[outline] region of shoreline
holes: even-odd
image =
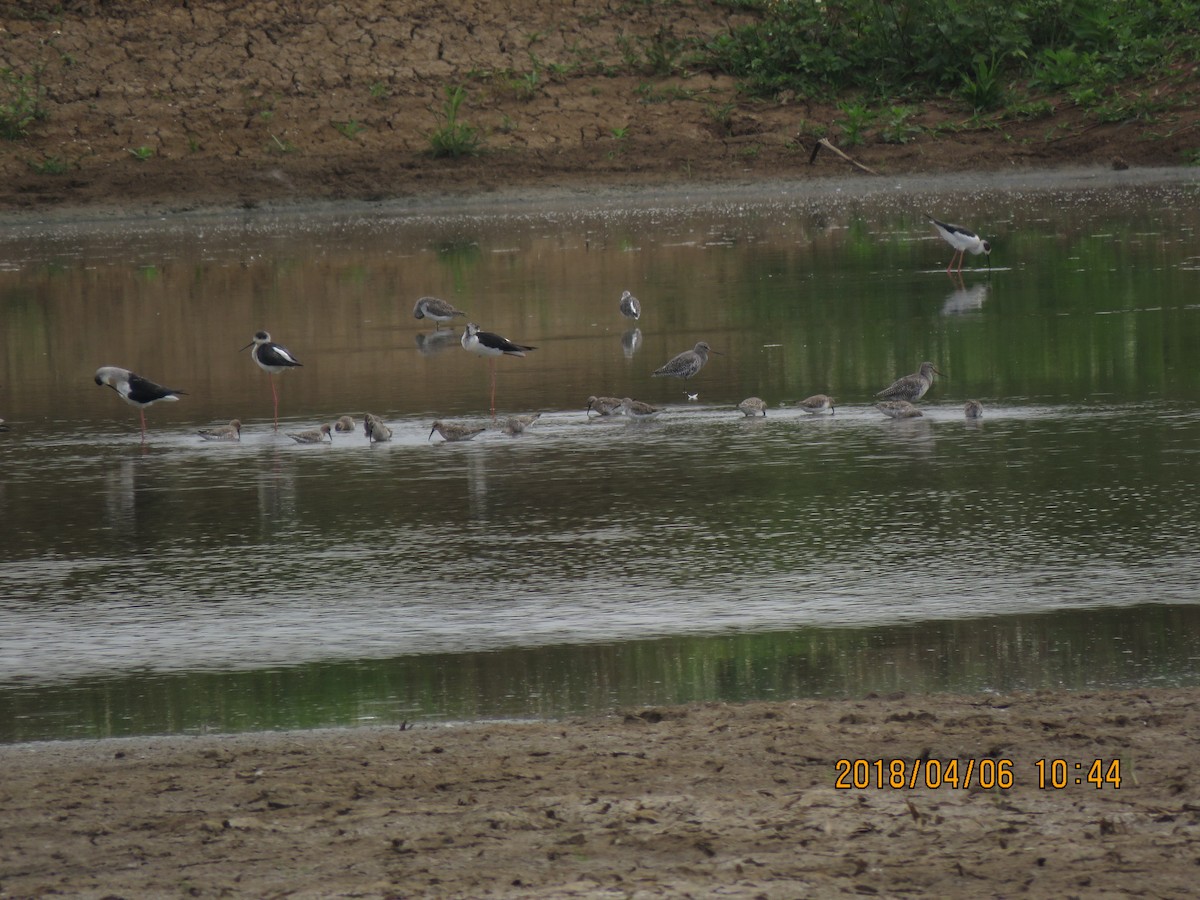
[[[150,895],[175,885],[196,896],[459,896],[554,897],[711,895],[776,898],[851,893],[953,897],[1018,893],[1045,898],[1104,892],[1186,897],[1195,882],[1190,847],[1200,835],[1194,737],[1200,730],[1200,689],[1122,691],[1044,691],[1003,695],[913,695],[737,704],[705,703],[546,722],[129,739],[0,747],[6,773],[0,848],[0,894],[12,897]],[[916,784],[873,784],[876,768],[888,782],[895,768]],[[944,781],[957,759],[957,786]],[[1093,786],[1087,770],[1102,760]],[[854,785],[855,770],[871,785]]]

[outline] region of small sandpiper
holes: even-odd
[[[516,436],[524,432],[527,427],[535,422],[541,416],[541,412],[532,414],[515,416],[508,417],[503,427],[504,432],[511,436]]]
[[[742,401],[737,405],[737,409],[743,413],[746,417],[766,416],[766,403],[761,399],[757,397],[749,397]]]
[[[929,361],[921,363],[918,372],[901,377],[886,388],[879,392],[874,396],[887,400],[903,400],[914,402],[922,398],[932,386],[934,379],[934,374],[945,376]]]
[[[356,429],[356,423],[353,417],[349,415],[342,415],[334,424],[334,430],[341,433],[352,432]]]
[[[587,412],[589,416],[594,412],[601,416],[611,416],[620,414],[620,410],[622,402],[621,398],[589,396],[587,403]]]
[[[435,431],[447,442],[454,442],[470,440],[485,430],[484,426],[472,426],[450,423],[444,423],[440,420],[433,423],[429,435],[430,439]]]
[[[455,317],[466,317],[466,313],[461,311],[445,300],[431,296],[425,296],[417,300],[413,310],[414,319],[430,318],[435,322],[435,330],[440,329],[440,324],[452,322]]]
[[[635,320],[640,319],[641,308],[638,300],[630,291],[624,290],[620,298],[619,307],[621,314],[627,318]]]
[[[160,401],[176,401],[187,392],[161,386],[126,369],[113,366],[105,366],[97,369],[94,377],[95,383],[99,386],[109,386],[129,404],[139,409],[142,439],[145,440],[146,428],[144,408]]]
[[[652,373],[652,377],[675,377],[688,379],[697,374],[706,363],[710,353],[721,355],[718,351],[712,350],[706,342],[701,341],[696,344],[692,350],[681,352]]]
[[[364,432],[370,443],[385,442],[392,440],[393,431],[380,418],[370,413],[364,414],[363,424]]]
[[[983,417],[983,405],[977,400],[972,400],[967,401],[964,405],[964,414],[967,419],[977,419]]]
[[[227,425],[206,429],[199,430],[197,433],[206,441],[240,441],[240,434],[242,427],[241,420],[233,419]]]
[[[647,403],[626,397],[620,401],[620,414],[625,415],[636,421],[648,421],[658,416],[663,410]]]
[[[904,400],[894,400],[881,402],[876,404],[876,408],[890,418],[899,419],[918,417],[924,416],[922,411],[909,402]]]
[[[817,394],[804,399],[797,403],[798,407],[808,413],[814,415],[821,413],[828,409],[832,415],[835,411],[834,398],[823,394]]]
[[[314,444],[326,442],[326,438],[328,438],[328,442],[332,444],[332,427],[328,424],[322,424],[319,429],[309,430],[301,432],[288,432],[287,436],[299,443],[308,444]]]

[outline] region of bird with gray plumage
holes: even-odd
[[[684,379],[689,379],[698,373],[708,361],[709,353],[721,355],[718,351],[712,350],[706,342],[701,341],[696,344],[692,350],[685,351],[677,355],[652,373],[652,377],[676,377]]]
[[[328,442],[332,444],[332,427],[328,424],[322,424],[319,429],[309,430],[301,432],[288,432],[287,436],[291,438],[298,443],[307,444],[315,444]]]
[[[640,303],[636,297],[629,291],[624,290],[620,299],[619,306],[621,314],[627,318],[635,320],[640,319],[641,308]]]
[[[504,432],[511,436],[516,436],[524,432],[526,428],[534,423],[541,416],[541,412],[532,414],[512,416],[507,419],[503,427]]]
[[[920,399],[928,392],[934,381],[934,374],[945,376],[929,361],[921,363],[918,372],[899,378],[886,388],[878,392],[875,396],[885,400],[904,400],[911,403]]]
[[[904,400],[895,400],[891,401],[886,401],[875,404],[877,409],[890,418],[897,419],[901,419],[919,417],[923,417],[922,411],[909,402]]]
[[[817,394],[804,399],[797,403],[798,407],[808,413],[814,415],[821,413],[828,409],[832,415],[835,411],[834,398],[823,394]]]
[[[620,414],[626,416],[635,421],[648,421],[657,417],[663,410],[647,403],[626,397],[620,401]]]
[[[392,440],[392,430],[377,416],[370,413],[365,413],[363,422],[364,432],[370,443],[386,442]]]
[[[967,401],[964,406],[964,414],[967,419],[977,419],[983,417],[983,406],[979,401],[971,399]]]
[[[599,416],[605,417],[606,416],[619,415],[622,402],[621,398],[589,396],[587,403],[587,412],[589,417],[594,412]]]
[[[433,423],[429,435],[430,439],[435,431],[447,442],[456,442],[470,440],[485,430],[484,426],[473,426],[451,423],[445,423],[439,420]]]
[[[334,424],[334,430],[340,433],[344,433],[353,432],[356,428],[356,424],[354,418],[349,415],[342,415]]]
[[[240,441],[240,434],[242,427],[240,420],[234,419],[229,422],[228,425],[199,430],[197,433],[206,441]]]
[[[412,314],[415,319],[429,318],[435,322],[435,330],[440,329],[441,323],[449,323],[456,317],[466,317],[466,313],[461,311],[445,300],[431,296],[425,296],[416,301]]]
[[[757,397],[749,397],[742,401],[737,405],[737,409],[743,413],[746,417],[766,416],[766,403],[761,399]]]

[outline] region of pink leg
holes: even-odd
[[[139,406],[139,412],[141,424],[141,433],[142,441],[144,444],[146,437],[146,423],[144,413],[144,409]]]
[[[269,376],[273,399],[274,417],[274,426],[275,430],[278,430],[278,398],[274,378],[273,376]]]
[[[491,378],[491,415],[494,420],[495,417],[495,391],[496,381],[495,364],[494,359],[489,359],[489,363]]]

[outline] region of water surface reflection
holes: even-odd
[[[0,739],[509,715],[553,715],[625,704],[893,690],[972,689],[1193,681],[1197,571],[1194,448],[1200,444],[1200,380],[1190,358],[1197,339],[1194,189],[1185,183],[1078,194],[1006,191],[957,196],[814,197],[619,209],[413,216],[384,211],[299,219],[171,220],[160,229],[7,236],[0,282],[3,358],[0,504],[8,527],[0,553]],[[525,358],[496,360],[497,420],[489,418],[490,365],[459,348],[460,329],[432,330],[410,315],[416,296],[444,295],[487,328],[539,347]],[[964,220],[992,222],[994,269],[944,274],[945,248],[914,211],[936,204]],[[148,442],[140,444],[136,413],[90,381],[103,363],[122,364],[189,390],[182,403],[151,409]],[[872,407],[874,392],[928,358],[943,371],[916,420],[887,420]],[[272,430],[269,382],[237,348],[265,326],[305,362],[280,380],[281,433]],[[360,430],[320,446],[297,446],[282,434],[371,410],[395,430],[391,443],[370,444]],[[651,378],[653,368],[699,339],[723,350],[690,382]],[[588,395],[632,396],[667,408],[651,423],[587,415]],[[469,444],[428,439],[435,417],[490,426]],[[195,431],[237,417],[245,423],[240,443],[208,444]],[[838,397],[836,414],[811,417],[792,404],[816,392]],[[506,414],[541,411],[542,417],[516,438],[500,430]],[[636,329],[620,316],[616,301],[632,288],[644,306]],[[767,399],[767,417],[748,421],[733,407],[748,395]],[[983,419],[963,418],[967,397],[984,401]]]

